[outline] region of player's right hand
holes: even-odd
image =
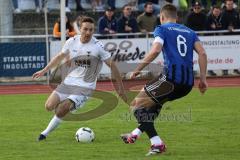
[[[207,81],[205,80],[200,80],[198,87],[200,92],[203,94],[205,93],[208,87]]]
[[[130,78],[131,79],[133,79],[137,77],[140,73],[140,71],[135,71],[131,73]]]
[[[41,71],[38,71],[32,75],[32,78],[35,79],[42,77],[46,72],[43,70],[39,70]]]

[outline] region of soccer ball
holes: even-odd
[[[79,129],[78,129],[76,133],[75,137],[78,143],[79,142],[88,143],[93,142],[94,138],[95,140],[95,135],[92,129],[91,129],[87,127],[83,127]]]

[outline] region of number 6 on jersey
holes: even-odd
[[[181,35],[178,35],[177,38],[177,45],[178,51],[182,57],[185,57],[187,52],[186,38]]]

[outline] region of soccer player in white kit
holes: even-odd
[[[52,93],[48,98],[45,104],[46,110],[51,111],[55,110],[55,115],[49,123],[46,129],[42,132],[38,138],[38,141],[44,140],[52,130],[53,131],[62,121],[63,117],[71,111],[73,111],[83,106],[83,105],[91,95],[96,86],[97,77],[101,69],[103,62],[110,67],[112,73],[116,80],[119,85],[119,90],[117,91],[124,101],[126,97],[124,90],[119,71],[114,63],[111,59],[111,54],[103,49],[102,43],[97,40],[92,36],[94,32],[94,20],[89,17],[83,17],[80,21],[80,29],[81,35],[77,35],[67,40],[63,47],[61,52],[52,59],[45,68],[33,74],[33,78],[38,78],[42,76],[50,70],[60,64],[62,60],[70,58],[71,62],[71,66],[66,77],[63,81]]]

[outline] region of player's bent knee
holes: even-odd
[[[59,105],[56,110],[56,113],[55,113],[57,117],[61,118],[65,116],[66,114],[70,112],[71,107],[73,104],[73,102],[69,100],[66,100],[61,103]]]
[[[46,102],[45,105],[45,109],[48,111],[53,111],[56,105],[57,104],[55,104],[51,102]]]

